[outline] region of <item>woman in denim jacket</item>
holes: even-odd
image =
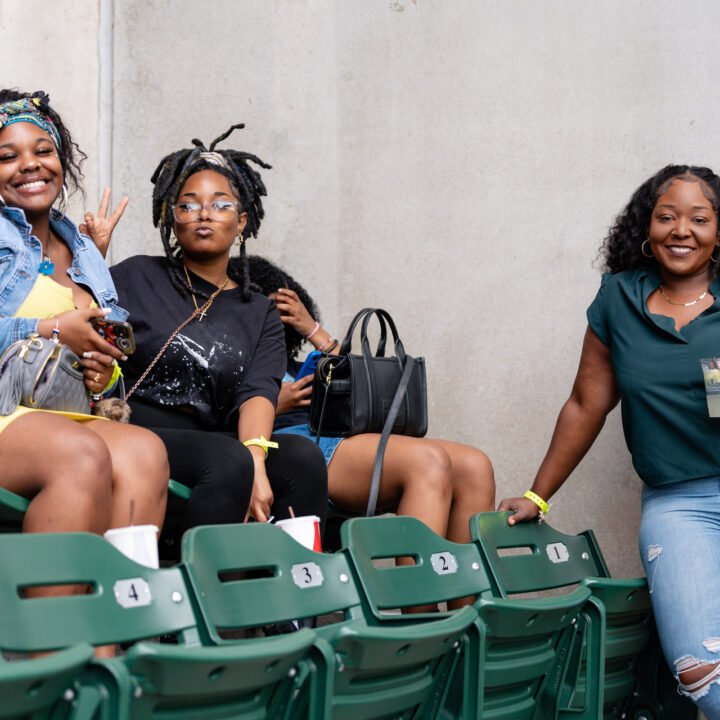
[[[117,377],[115,360],[124,354],[101,338],[88,321],[102,316],[124,321],[127,313],[117,305],[117,297],[108,269],[94,244],[61,212],[51,207],[62,196],[61,206],[65,206],[67,182],[76,189],[82,176],[76,154],[80,152],[44,93],[29,94],[0,89],[0,353],[12,343],[34,332],[48,339],[54,335],[82,358],[85,384],[96,395],[110,389]],[[163,525],[168,477],[167,456],[158,437],[143,429],[89,415],[50,412],[19,406],[12,414],[0,417],[0,486],[31,500],[22,525],[25,532],[88,531],[98,533],[131,523]],[[87,215],[88,228],[99,243],[109,235],[123,211],[126,200],[106,219],[109,194],[106,190],[97,218]]]

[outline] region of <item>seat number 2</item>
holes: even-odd
[[[433,569],[438,575],[451,574],[456,573],[458,568],[456,557],[451,552],[440,552],[431,555],[430,559]]]

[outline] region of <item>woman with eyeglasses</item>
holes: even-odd
[[[129,310],[138,350],[123,365],[132,411],[131,422],[153,429],[167,445],[172,478],[193,488],[181,524],[181,531],[200,524],[241,522],[251,517],[259,521],[317,514],[323,523],[327,510],[327,475],[322,454],[307,438],[272,437],[275,407],[285,368],[284,330],[272,301],[249,289],[244,236],[256,236],[264,214],[261,198],[267,192],[256,166],[271,167],[255,156],[238,150],[216,150],[216,145],[242,124],[233,126],[206,149],[198,139],[194,148],[176,151],[163,158],[153,175],[153,222],[158,227],[165,252],[163,257],[135,256],[111,268],[121,302]],[[236,269],[228,266],[233,246],[239,247],[240,259]]]

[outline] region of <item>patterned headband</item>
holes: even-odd
[[[62,146],[60,135],[54,123],[41,107],[43,100],[47,101],[47,97],[33,97],[4,103],[0,105],[0,129],[16,122],[31,122],[49,134],[58,149]]]

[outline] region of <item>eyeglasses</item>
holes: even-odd
[[[186,223],[195,222],[199,220],[200,213],[204,207],[209,216],[216,219],[227,219],[235,212],[235,208],[239,206],[238,201],[219,200],[215,200],[209,203],[202,204],[198,202],[183,202],[171,206],[174,218],[179,223]]]

